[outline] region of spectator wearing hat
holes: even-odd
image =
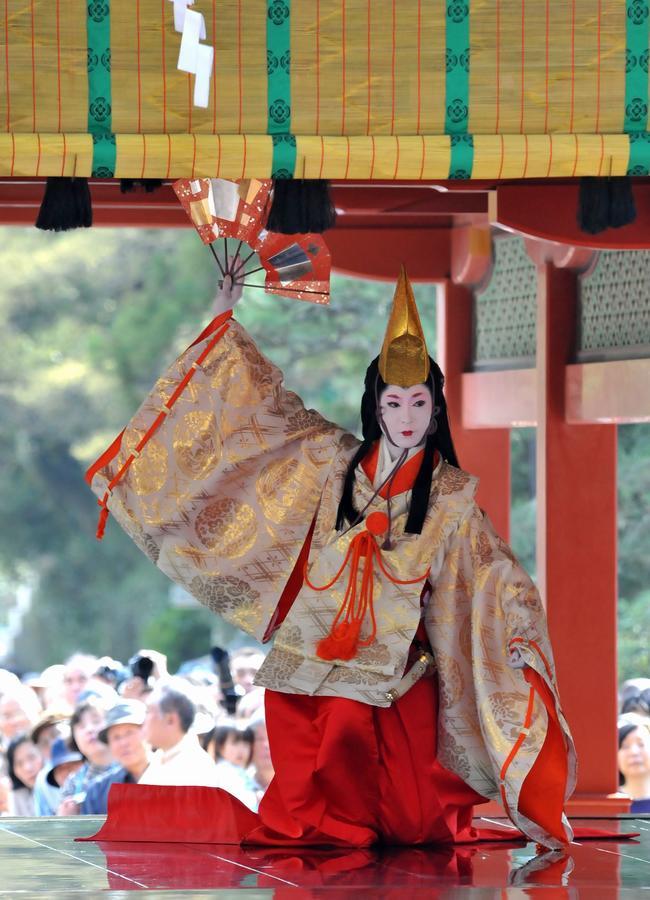
[[[108,795],[110,787],[113,783],[137,783],[149,765],[151,755],[143,734],[143,725],[146,713],[146,706],[136,699],[121,701],[107,711],[105,727],[98,734],[99,740],[107,745],[112,757],[118,765],[90,783],[80,811],[83,814],[106,814]]]
[[[81,768],[84,762],[82,754],[77,749],[72,749],[66,741],[62,738],[57,738],[52,745],[51,758],[50,764],[46,771],[46,779],[49,785],[59,788],[66,782],[68,778]]]
[[[26,733],[13,738],[9,744],[7,751],[8,772],[12,787],[9,799],[9,815],[18,816],[34,816],[33,791],[37,776],[43,767],[43,759],[38,749]]]
[[[55,816],[60,800],[60,788],[51,785],[46,778],[51,758],[52,745],[57,738],[67,738],[69,734],[69,715],[61,710],[51,708],[45,710],[34,724],[31,733],[31,739],[38,749],[43,759],[44,764],[36,779],[33,792],[34,816]]]
[[[31,740],[38,748],[44,760],[48,763],[51,753],[51,747],[56,737],[67,737],[69,733],[69,722],[70,716],[63,710],[51,708],[43,711],[33,725],[30,734]]]
[[[171,678],[167,681],[158,683],[148,698],[144,729],[145,738],[156,750],[151,763],[140,779],[140,783],[160,785],[191,785],[218,786],[214,761],[200,745],[196,734],[192,729],[197,708],[190,694],[190,687],[181,678]]]
[[[106,773],[114,764],[108,748],[99,738],[99,733],[105,723],[105,708],[100,699],[93,697],[89,697],[76,707],[71,719],[71,732],[70,745],[72,749],[81,753],[84,759],[84,765],[66,780],[61,793],[61,801],[56,815],[74,815],[78,813],[89,785],[95,778]]]

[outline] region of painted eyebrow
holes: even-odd
[[[388,394],[390,395],[385,395],[389,398],[399,400],[405,399],[400,395]],[[410,399],[415,399],[423,396],[423,392],[419,392],[413,395],[412,395]]]

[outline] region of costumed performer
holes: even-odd
[[[255,680],[266,690],[266,714],[275,776],[254,819],[237,835],[251,843],[350,845],[472,842],[483,835],[471,825],[473,805],[498,798],[518,830],[547,848],[562,849],[572,836],[562,805],[575,786],[575,750],[561,710],[544,612],[535,586],[474,500],[478,480],[459,468],[450,434],[441,371],[428,354],[410,283],[402,267],[381,354],[368,368],[361,408],[363,441],[325,420],[283,387],[283,374],[261,353],[230,311],[241,292],[226,276],[217,299],[220,315],[162,377],[126,429],[87,473],[101,505],[99,537],[109,511],[158,567],[215,612],[261,641],[275,640]],[[220,791],[211,802],[217,824],[229,797]]]

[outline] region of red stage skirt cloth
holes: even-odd
[[[275,774],[256,815],[228,793],[216,788],[115,784],[110,790],[107,821],[96,835],[84,840],[220,843],[240,843],[252,845],[368,847],[372,845],[406,845],[472,843],[482,840],[527,840],[522,834],[508,827],[479,829],[472,827],[473,806],[487,801],[437,762],[437,717],[438,695],[436,678],[424,677],[391,707],[381,708],[342,698],[310,697],[266,691],[266,719]]]

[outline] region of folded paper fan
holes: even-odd
[[[223,277],[230,274],[235,282],[247,287],[262,288],[267,292],[321,304],[329,303],[331,256],[321,235],[286,235],[268,231],[265,227],[272,187],[272,180],[245,179],[238,181],[223,179],[196,178],[175,181],[173,188],[203,242],[210,247]],[[250,281],[250,276],[257,271],[265,271],[264,286]],[[237,241],[236,247],[228,248],[228,238]]]

